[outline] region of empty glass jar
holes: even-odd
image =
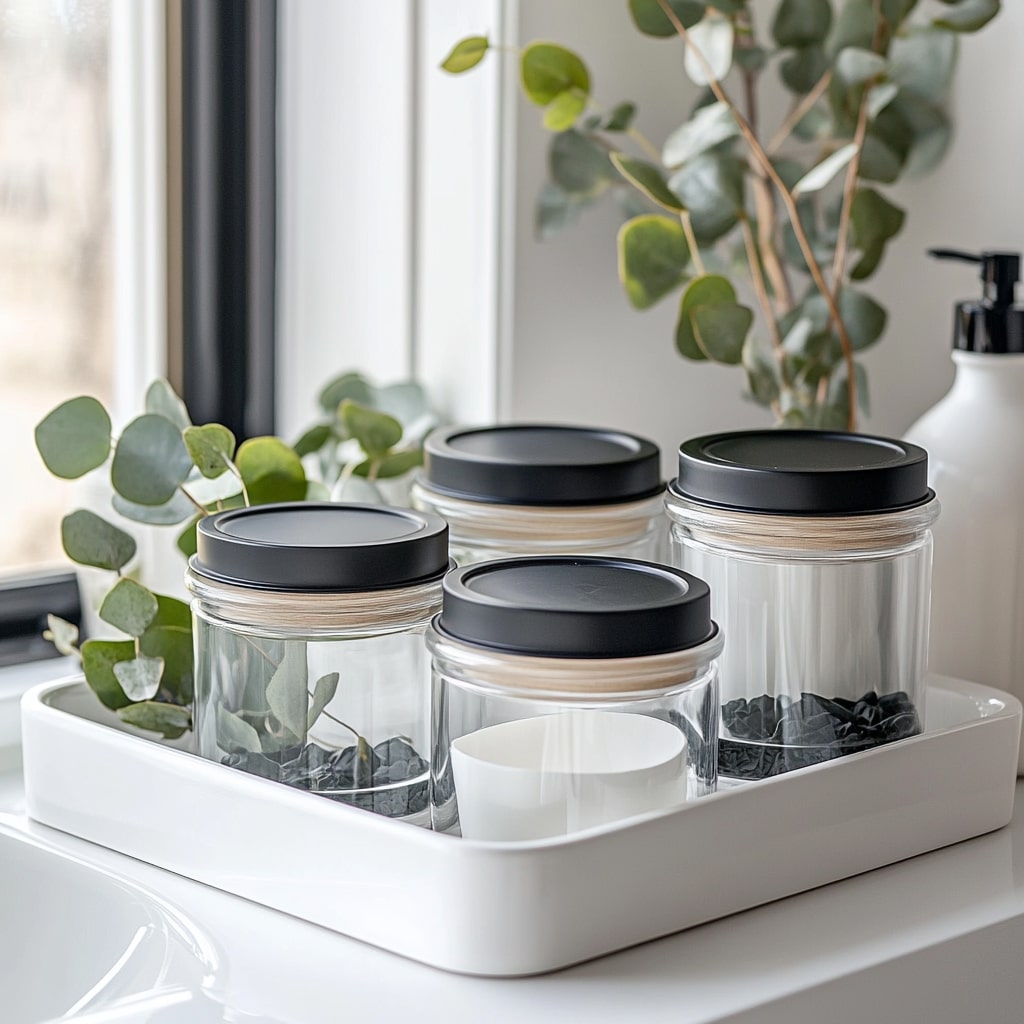
[[[728,638],[721,666],[722,729],[719,752],[720,774],[743,779],[761,778],[919,733],[923,723],[931,566],[931,525],[938,513],[938,503],[927,485],[927,453],[910,443],[863,435],[808,431],[757,431],[714,435],[688,440],[680,448],[678,477],[667,493],[673,563],[709,581],[714,615]]]
[[[226,511],[199,521],[196,551],[185,578],[191,592],[196,652],[194,722],[198,754],[244,771],[394,817],[428,824],[429,670],[422,632],[440,606],[442,576],[448,567],[447,526],[437,516],[405,509],[342,504],[290,503]]]
[[[622,432],[567,426],[514,424],[481,428],[448,428],[435,431],[425,441],[424,468],[412,486],[412,505],[439,514],[450,524],[452,557],[459,564],[510,556],[573,553],[661,560],[666,542],[659,449],[652,442]]]
[[[434,828],[476,839],[519,840],[559,835],[683,803],[715,790],[718,723],[717,659],[723,640],[711,618],[708,588],[701,580],[669,567],[625,559],[542,557],[483,562],[453,570],[444,580],[443,610],[428,629],[427,642],[433,656],[431,801]]]

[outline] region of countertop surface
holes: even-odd
[[[902,1022],[1016,1024],[1024,1021],[1024,800],[1017,803],[1013,823],[997,832],[552,974],[533,978],[500,980],[456,976],[420,965],[30,822],[24,815],[17,747],[9,746],[0,753],[0,834],[29,839],[127,879],[172,905],[211,941],[219,966],[193,1001],[173,1009],[88,1019],[148,1022],[331,1022],[357,1020],[558,1021],[785,1022],[898,1021]],[[340,849],[311,851],[311,856],[345,856]],[[4,877],[0,893],[18,879]],[[682,859],[681,870],[702,870]]]

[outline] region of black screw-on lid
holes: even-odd
[[[679,476],[669,490],[693,501],[744,511],[798,514],[855,514],[890,511],[926,502],[933,496],[927,485],[927,452],[916,445],[883,437],[841,432],[778,430],[719,433],[689,440],[679,446]]]
[[[619,503],[644,498],[662,491],[659,448],[648,440],[617,431],[558,425],[517,424],[480,428],[450,428],[434,431],[426,440],[424,448],[424,473],[429,486],[469,499],[483,502],[531,505],[569,505]]]
[[[438,515],[401,508],[357,504],[296,502],[263,505],[223,512],[201,519],[197,531],[197,553],[192,564],[194,571],[220,581],[258,588],[306,591],[357,591],[408,585],[440,576],[448,567],[448,526]]]
[[[582,658],[635,657],[684,650],[702,643],[717,632],[711,619],[709,588],[702,580],[680,570],[637,560],[564,556],[507,559],[475,564],[454,570],[444,578],[442,611],[434,622],[439,630],[460,641],[522,655]]]

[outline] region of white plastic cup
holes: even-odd
[[[467,839],[510,841],[538,839],[570,833],[687,802],[687,741],[682,732],[669,722],[639,714],[577,710],[507,722],[470,733],[451,741],[451,757],[462,835]]]

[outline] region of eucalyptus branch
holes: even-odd
[[[659,166],[662,165],[661,153],[657,148],[644,134],[634,127],[630,126],[624,133],[635,142],[641,150]],[[588,104],[597,114],[608,114],[608,109],[604,105],[588,97]],[[592,133],[591,137],[611,151],[615,151],[619,148],[602,137]]]
[[[691,257],[698,272],[702,277],[705,273],[705,267],[701,257],[697,240],[692,225],[690,213],[685,209],[681,209],[679,213],[681,223],[690,251]]]
[[[759,303],[768,323],[774,354],[779,364],[780,374],[785,384],[789,384],[781,338],[765,284],[757,248],[748,217],[745,215],[740,218],[740,224],[755,292]]]
[[[783,122],[766,147],[766,152],[772,156],[788,138],[796,126],[816,103],[828,87],[832,78],[832,72],[830,68],[821,77],[808,93],[797,104]]]
[[[250,507],[251,504],[245,482],[240,471],[234,462],[227,456],[227,455],[223,455],[224,461],[229,471],[236,477],[240,484],[243,500],[246,507]]]
[[[205,517],[208,513],[207,509],[191,494],[182,483],[178,488],[181,492],[191,503],[198,511],[200,515]]]
[[[795,200],[776,170],[746,119],[726,93],[700,48],[694,45],[688,32],[666,0],[658,0],[659,5],[679,36],[698,62],[716,99],[729,109],[753,155],[777,189],[785,207],[798,243],[813,281],[826,304],[837,331],[848,370],[848,386],[850,401],[847,423],[848,430],[855,429],[856,416],[852,345],[836,301],[826,280],[801,223]]]
[[[868,119],[868,105],[867,100],[872,82],[868,82],[865,86],[859,109],[857,122],[853,141],[857,148],[847,167],[843,188],[836,248],[834,254],[832,269],[833,293],[837,299],[843,280],[853,199],[855,193],[861,155],[865,139]]]

